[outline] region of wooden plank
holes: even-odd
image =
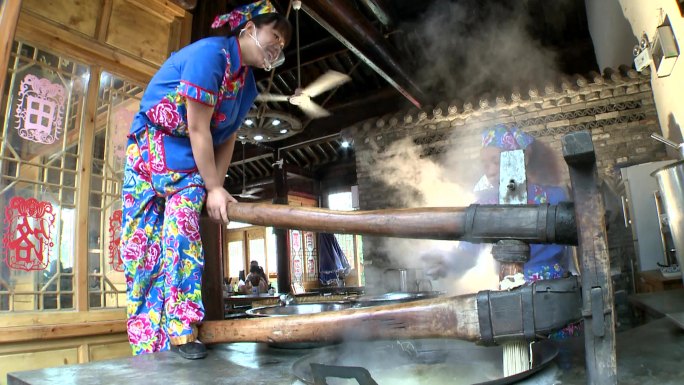
[[[112,5],[113,0],[103,0],[102,11],[99,16],[99,22],[98,20],[97,30],[95,38],[99,41],[103,42],[106,40],[107,32],[109,27],[109,23],[111,19]]]
[[[85,116],[82,121],[80,151],[79,157],[78,184],[82,187],[77,191],[78,195],[76,203],[77,220],[76,228],[82,230],[76,232],[75,256],[75,278],[76,296],[75,307],[77,311],[88,311],[88,262],[89,204],[91,180],[93,169],[93,152],[97,103],[101,68],[97,66],[92,66],[86,95],[85,110]]]
[[[108,321],[81,323],[62,325],[54,325],[23,327],[10,327],[0,328],[0,344],[21,342],[28,341],[40,341],[87,336],[102,335],[106,335],[116,333],[126,333],[126,320],[118,320],[116,321]]]
[[[91,347],[116,344],[123,342],[128,343],[128,335],[123,331],[122,333],[95,335],[97,336],[90,336],[76,337],[61,339],[46,340],[44,341],[40,340],[25,342],[8,343],[0,344],[0,362],[2,362],[3,356],[34,351],[48,350],[52,350],[77,347],[83,344],[89,344]]]
[[[0,5],[0,67],[3,71],[0,77],[0,90],[5,90],[6,69],[8,68],[12,50],[12,46],[14,39],[15,31],[19,17],[22,0],[16,0],[12,1],[3,1]],[[0,92],[0,103],[4,104],[3,96],[5,92]]]
[[[86,363],[90,361],[90,353],[89,355],[90,349],[89,344],[85,343],[86,344],[79,345],[77,349],[78,358],[78,362],[81,363]]]
[[[169,25],[169,35],[167,47],[167,51],[170,57],[171,53],[176,51],[180,48],[179,44],[181,37],[180,37],[182,26],[179,20],[173,20]]]
[[[132,350],[128,340],[118,342],[103,344],[90,344],[89,355],[89,361],[96,361],[126,357],[132,355]]]
[[[42,48],[46,48],[85,63],[100,65],[111,73],[145,85],[158,69],[158,65],[147,61],[118,49],[110,47],[94,39],[71,33],[63,29],[59,25],[29,11],[25,11],[20,14],[16,32],[16,38]]]
[[[186,12],[186,16],[182,18],[180,22],[181,24],[181,29],[180,40],[178,43],[178,49],[183,47],[191,43],[192,31],[192,27],[193,17],[191,13]]]
[[[62,349],[54,349],[50,350],[26,352],[4,356],[0,358],[2,365],[0,365],[0,377],[3,379],[7,378],[7,373],[21,371],[25,370],[40,369],[78,363],[78,354],[76,348],[66,348]]]
[[[121,308],[117,309],[112,309],[100,310],[93,312],[50,312],[48,317],[46,312],[37,312],[5,313],[0,316],[0,324],[4,327],[26,327],[67,324],[74,324],[90,322],[116,321],[125,320],[126,316],[125,309]]]
[[[187,13],[182,7],[172,2],[163,0],[124,0],[131,6],[135,6],[144,9],[158,18],[162,18],[168,22],[172,21],[175,17],[185,17]]]
[[[114,47],[156,64],[161,65],[169,55],[168,48],[168,40],[171,33],[171,23],[174,19],[168,20],[160,18],[148,8],[141,7],[125,0],[114,0],[111,18],[107,35],[106,43]]]
[[[85,1],[71,0],[24,0],[24,10],[29,10],[35,13],[55,22],[67,28],[90,37],[95,37],[97,28],[98,17],[101,13],[101,1],[95,1],[89,0]]]
[[[563,155],[568,165],[577,222],[581,272],[585,344],[585,357],[587,376],[587,384],[605,385],[617,383],[617,370],[615,338],[615,314],[609,256],[607,250],[607,235],[604,215],[605,209],[602,196],[598,189],[599,182],[594,149],[590,132],[583,131],[565,135],[562,139]]]

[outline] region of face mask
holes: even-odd
[[[247,32],[250,37],[254,40],[255,44],[262,52],[264,59],[264,70],[269,71],[283,63],[285,59],[282,49],[277,43],[272,44],[265,48],[262,45],[259,41],[256,34],[257,30],[255,26],[255,33],[253,34]]]

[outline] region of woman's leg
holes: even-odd
[[[190,187],[178,191],[168,198],[164,215],[165,219],[163,227],[164,247],[164,272],[166,281],[164,297],[165,301],[164,306],[166,317],[166,326],[172,345],[180,345],[195,341],[197,332],[193,326],[204,318],[204,311],[201,299],[201,283],[204,257],[199,230],[199,217],[206,195],[205,189],[201,187]]]
[[[123,196],[121,254],[125,269],[128,302],[127,309],[127,331],[134,355],[169,349],[168,337],[163,327],[163,291],[164,281],[161,272],[161,228],[163,223],[164,199],[156,195],[150,182],[149,168],[143,160],[141,153],[135,140],[130,140],[127,149],[127,157],[122,192]]]

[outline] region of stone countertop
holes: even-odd
[[[59,384],[65,385],[114,384],[131,384],[135,383],[187,385],[194,384],[248,384],[252,385],[269,384],[302,384],[291,373],[293,362],[316,349],[275,349],[263,344],[238,343],[216,345],[211,348],[209,356],[203,360],[190,361],[180,358],[174,351],[107,361],[12,373],[8,374],[8,385],[36,385]],[[622,385],[667,385],[681,384],[684,376],[684,331],[666,317],[639,327],[617,334],[618,381]],[[584,367],[584,356],[583,337],[564,342],[559,345],[560,354],[550,366],[520,384],[530,385],[545,384],[583,385],[587,383]]]

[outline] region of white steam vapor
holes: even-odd
[[[379,155],[371,171],[370,177],[392,188],[395,192],[391,197],[392,201],[398,202],[400,207],[464,207],[470,205],[475,199],[472,189],[470,178],[465,179],[459,178],[459,174],[469,174],[465,172],[459,172],[459,167],[447,161],[450,167],[442,166],[432,159],[420,156],[420,146],[415,146],[411,137],[394,143]],[[446,290],[451,294],[469,293],[484,289],[492,289],[491,282],[497,282],[492,258],[488,251],[484,252],[475,251],[475,255],[457,255],[458,242],[450,241],[403,239],[389,238],[376,247],[388,257],[392,266],[407,268],[429,269],[432,262],[422,257],[427,255],[443,257],[444,272],[447,276],[436,289]],[[456,154],[446,154],[443,159],[454,159]],[[454,146],[452,152],[458,152],[458,146]]]
[[[420,59],[416,76],[418,84],[426,90],[437,90],[451,98],[469,98],[488,93],[510,90],[513,86],[533,84],[540,79],[552,79],[558,72],[556,52],[542,46],[539,41],[532,38],[529,32],[530,18],[525,2],[510,2],[505,6],[501,4],[460,1],[438,0],[432,4],[417,24],[404,27],[408,31],[415,31],[415,44],[421,47],[417,53]]]

